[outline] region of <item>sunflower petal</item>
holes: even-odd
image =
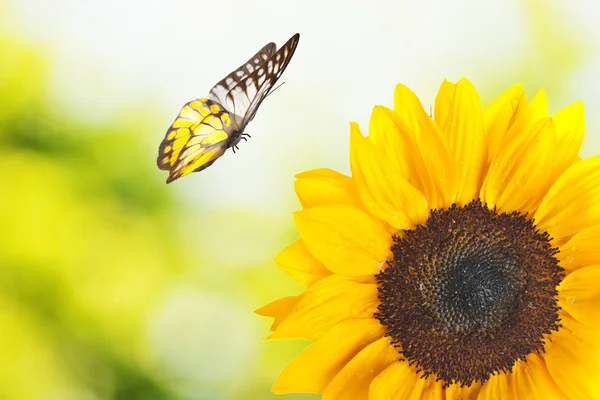
[[[593,265],[576,270],[567,276],[561,283],[558,288],[559,294],[559,303],[563,310],[579,321],[589,325],[596,325],[600,319],[600,265]]]
[[[408,87],[402,84],[397,84],[394,94],[394,110],[406,125],[410,131],[414,133],[417,140],[420,140],[422,131],[430,129],[430,125],[435,125],[430,116],[425,112],[419,99]]]
[[[523,130],[528,126],[532,125],[543,119],[548,118],[548,106],[545,91],[540,90],[531,102],[527,102],[527,98],[524,93],[519,99],[519,101],[513,117],[509,124],[509,127],[503,138],[498,138],[499,140],[495,143],[491,143],[488,160],[492,161],[500,149],[504,142],[510,142],[516,136],[522,135]],[[505,140],[506,136],[509,138]]]
[[[365,207],[370,213],[386,222],[397,229],[408,229],[426,221],[429,212],[427,200],[423,194],[405,179],[402,177],[402,173],[383,154],[379,154],[367,138],[363,137],[357,125],[352,122],[350,145],[351,151],[350,158],[352,174],[356,181],[359,195]]]
[[[489,164],[496,153],[500,143],[513,123],[519,106],[523,101],[526,102],[526,98],[521,84],[517,84],[504,92],[489,105],[484,111],[484,122],[486,143],[489,150],[488,159]]]
[[[368,398],[369,388],[372,380],[382,371],[391,364],[398,360],[399,356],[397,349],[391,344],[389,337],[384,337],[368,345],[346,364],[342,369],[331,381],[323,395],[323,400],[332,400],[353,398],[358,399],[364,399]]]
[[[557,151],[555,156],[552,177],[556,178],[578,159],[579,152],[584,136],[585,128],[583,103],[580,100],[556,112],[552,117],[556,127],[557,147],[561,151]]]
[[[408,399],[420,379],[414,367],[409,366],[407,362],[403,361],[398,361],[393,363],[386,368],[372,380],[369,390],[368,400],[403,400]]]
[[[564,315],[560,323],[564,326],[552,334],[552,341],[546,344],[545,348],[546,352],[544,356],[549,371],[558,386],[569,399],[595,399],[600,398],[600,350],[597,344],[598,331],[590,328]]]
[[[271,331],[275,331],[280,323],[291,311],[298,300],[300,296],[287,296],[274,301],[254,311],[258,315],[269,317],[273,317],[274,320],[270,328]]]
[[[467,80],[463,78],[453,88],[447,84],[443,84],[440,91],[445,92],[444,87],[449,92],[441,95],[449,98],[450,102],[442,127],[451,149],[457,169],[458,188],[455,202],[460,205],[464,205],[470,202],[478,195],[484,175],[484,166],[487,162],[487,150],[484,146],[484,137],[483,116],[481,110],[479,97],[473,85]],[[443,102],[436,99],[436,106]]]
[[[512,386],[509,384],[510,380],[509,373],[499,373],[491,376],[489,380],[484,383],[479,394],[478,399],[481,400],[496,400],[505,398],[508,399],[517,399],[520,397],[514,397],[514,392]]]
[[[456,191],[455,166],[449,150],[448,145],[443,136],[443,132],[425,111],[416,95],[408,88],[401,84],[397,84],[394,95],[394,111],[399,118],[401,130],[412,136],[417,144],[422,159],[425,166],[423,173],[428,173],[431,178],[427,181],[434,184],[438,194],[427,198],[437,202],[430,204],[430,208],[441,208],[450,206],[454,202]]]
[[[547,95],[544,89],[540,89],[536,95],[529,104],[530,108],[528,118],[530,122],[535,122],[541,119],[548,117],[548,106]],[[520,116],[516,119],[519,120]]]
[[[358,353],[366,346],[384,335],[383,327],[374,319],[349,319],[341,322],[334,326],[319,339],[308,347],[293,360],[282,372],[275,383],[272,390],[276,393],[303,392],[322,393],[330,382],[354,355]]]
[[[600,264],[600,235],[600,225],[581,230],[576,234],[565,244],[560,247],[560,251],[556,257],[561,261],[561,265],[568,273],[579,268],[589,266],[595,264]]]
[[[395,121],[390,116],[382,106],[375,106],[371,114],[369,126],[369,134],[368,139],[377,149],[380,153],[385,155],[395,166],[405,179],[411,180],[413,172],[411,166],[411,160],[416,150],[410,146],[410,141],[404,140],[397,128]]]
[[[445,79],[442,83],[439,89],[435,99],[434,114],[434,119],[438,126],[443,129],[444,125],[445,125],[448,118],[452,112],[452,107],[455,96],[456,84],[451,82]]]
[[[289,275],[295,280],[301,284],[307,286],[331,274],[321,263],[312,256],[306,247],[302,239],[299,239],[279,253],[275,258],[275,262],[280,269]]]
[[[513,368],[513,371],[510,375],[509,386],[513,387],[516,398],[522,398],[525,394],[528,400],[568,400],[557,386],[549,372],[543,359],[539,354],[530,354],[527,358],[527,362],[517,362]]]
[[[400,169],[406,168],[407,172],[405,178],[424,194],[431,208],[437,208],[437,189],[428,171],[416,141],[415,135],[408,128],[400,118],[397,113],[390,109],[382,106],[376,106],[373,111],[371,118],[372,122],[369,128],[369,141],[372,142],[377,151],[387,155],[389,159],[397,164]]]
[[[525,102],[520,103],[515,116],[515,120],[509,131],[509,135],[512,132],[520,132],[527,126],[535,123],[540,120],[548,117],[548,108],[547,97],[545,92],[542,88],[528,104],[524,95],[523,99]]]
[[[547,231],[558,242],[580,231],[593,226],[600,225],[600,154],[578,162],[566,170],[557,180],[545,196],[534,216],[537,226],[543,231]]]
[[[444,399],[445,395],[445,390],[443,387],[443,381],[436,381],[434,376],[430,376],[425,379],[420,379],[411,396],[409,400],[440,400]]]
[[[543,197],[538,193],[546,193],[550,185],[549,175],[554,160],[556,137],[554,123],[547,118],[525,128],[521,134],[513,137],[507,136],[493,160],[486,178],[483,184],[480,195],[481,199],[490,206],[495,205],[501,211],[511,212],[515,210],[530,210],[535,209]]]
[[[482,384],[478,382],[474,382],[469,386],[462,386],[462,388],[460,384],[454,384],[445,389],[445,400],[477,400],[480,392]]]
[[[355,184],[352,178],[327,168],[322,168],[304,172],[296,175],[296,180],[294,184],[295,190],[303,208],[307,208],[319,205],[336,203],[343,204],[347,204],[359,208],[363,208],[358,197]]]
[[[307,248],[314,257],[325,265],[327,269],[335,273],[353,276],[374,275],[379,272],[383,264],[391,255],[390,247],[392,240],[383,223],[372,218],[362,211],[350,206],[339,204],[333,204],[314,207],[294,213],[294,220]]]
[[[359,319],[372,317],[378,303],[376,284],[361,283],[339,275],[331,275],[308,287],[306,291],[300,295],[293,308],[281,322],[270,338],[304,338],[314,340],[320,337],[334,325],[343,320],[351,318]]]

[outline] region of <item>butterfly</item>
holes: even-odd
[[[216,84],[211,90],[207,98],[200,98],[186,103],[175,120],[169,128],[159,147],[157,162],[159,169],[169,171],[167,184],[192,172],[199,172],[210,166],[230,148],[236,149],[239,142],[249,136],[243,132],[247,125],[254,117],[261,103],[272,91],[275,84],[291,60],[299,41],[299,33],[292,36],[278,51],[274,42],[267,44],[247,61]]]

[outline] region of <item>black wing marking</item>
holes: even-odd
[[[274,54],[258,68],[228,92],[226,97],[226,101],[223,106],[235,115],[237,124],[236,130],[242,131],[250,120],[252,120],[257,110],[264,99],[269,93],[291,60],[298,44],[300,35],[298,33],[293,36]],[[239,122],[237,117],[240,117]]]
[[[209,94],[209,99],[221,104],[225,105],[227,93],[258,68],[276,52],[276,44],[272,42],[267,44],[247,61],[216,84],[211,90]]]

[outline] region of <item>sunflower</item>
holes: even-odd
[[[529,102],[519,84],[507,90],[482,111],[476,89],[465,78],[456,83],[444,81],[436,97],[433,116],[426,113],[414,93],[401,84],[395,88],[394,110],[377,105],[372,112],[367,139],[353,122],[350,131],[350,177],[325,168],[297,174],[295,188],[303,209],[293,215],[301,238],[277,255],[276,265],[307,288],[302,294],[279,299],[259,309],[256,313],[274,318],[270,338],[302,338],[314,341],[282,371],[273,388],[274,393],[303,392],[323,393],[323,399],[600,399],[600,390],[600,284],[600,155],[581,160],[578,154],[584,135],[583,105],[579,101],[548,117],[547,100],[542,90]]]

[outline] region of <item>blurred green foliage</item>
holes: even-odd
[[[47,60],[35,50],[3,37],[0,41],[0,51],[5,57],[0,66],[0,214],[2,237],[0,245],[0,324],[3,328],[1,344],[3,360],[0,370],[0,399],[70,398],[159,399],[172,398],[170,390],[139,362],[147,351],[140,330],[149,308],[168,275],[176,271],[180,263],[171,259],[173,246],[162,234],[168,224],[166,216],[171,201],[162,183],[152,178],[149,167],[141,159],[135,136],[128,131],[92,127],[53,114],[45,94]]]

